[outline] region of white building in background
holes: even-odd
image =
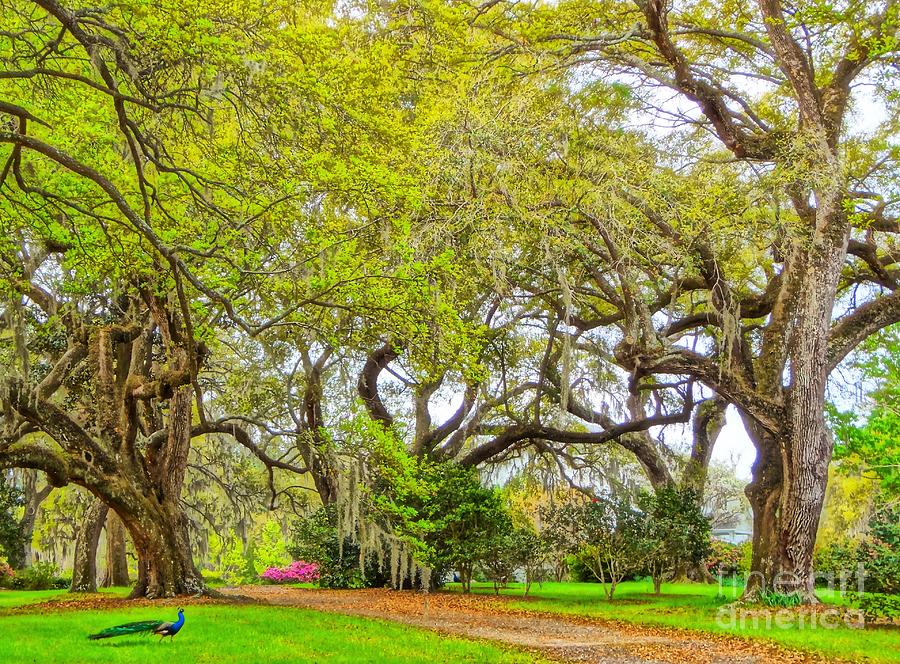
[[[739,544],[752,540],[752,530],[739,528],[722,528],[714,529],[710,532],[713,538],[733,544]]]

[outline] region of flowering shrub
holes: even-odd
[[[7,585],[15,575],[14,571],[13,571],[6,561],[0,558],[0,587]]]
[[[360,571],[359,560],[359,547],[348,537],[339,535],[337,525],[337,512],[334,504],[320,509],[299,519],[294,525],[292,540],[288,548],[289,554],[296,559],[315,561],[318,565],[318,586],[322,588],[359,588],[384,586],[390,578],[389,572],[386,576],[371,556],[366,561],[365,571]]]
[[[315,563],[308,563],[304,561],[295,561],[285,568],[269,567],[261,576],[262,579],[271,583],[308,583],[317,581],[319,578],[319,566]]]
[[[708,571],[715,576],[728,576],[744,572],[743,565],[743,551],[741,546],[728,543],[714,538],[711,542],[711,547],[710,552],[705,561]]]

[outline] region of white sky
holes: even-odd
[[[756,456],[756,451],[746,432],[741,419],[734,407],[729,407],[726,412],[726,424],[721,432],[713,450],[712,458],[714,462],[719,461],[729,466],[734,466],[737,476],[742,480],[749,481],[751,477],[751,468]]]

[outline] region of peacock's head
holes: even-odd
[[[183,608],[179,608],[178,610],[178,614],[181,615],[183,615],[184,611]]]

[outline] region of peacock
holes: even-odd
[[[158,635],[161,637],[160,641],[167,636],[173,639],[183,626],[185,621],[183,609],[179,609],[177,622],[173,622],[154,620],[133,622],[109,628],[95,634],[88,635],[88,639],[96,640],[126,635],[144,633]]]

